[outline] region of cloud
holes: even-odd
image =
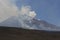
[[[23,28],[33,29],[33,27],[30,27],[27,23],[26,25],[25,21],[31,21],[36,15],[35,11],[32,11],[31,7],[27,5],[28,6],[21,6],[21,8],[18,14],[20,15],[18,15],[19,19],[18,17],[19,23],[19,27],[20,25],[21,24]]]
[[[20,27],[21,26],[22,28],[26,28],[33,29],[33,27],[31,27],[25,23],[25,21],[29,21],[35,17],[36,15],[35,11],[32,11],[31,6],[26,5],[28,6],[24,6],[24,5],[20,7],[20,9],[18,9],[18,6],[17,8],[15,1],[17,0],[0,0],[0,23],[9,18],[13,16],[16,16],[18,19],[18,23],[19,21],[18,26]],[[20,25],[20,24],[21,24],[22,25]]]
[[[30,6],[22,6],[20,10],[20,14],[19,12],[20,16],[23,16],[23,18],[30,19],[34,18],[36,15],[35,11],[30,11],[32,10]],[[24,16],[25,16],[25,17],[24,18]]]
[[[35,11],[31,11],[30,13],[29,11],[29,16],[33,18],[37,15],[36,14]]]
[[[0,0],[0,22],[1,22],[12,16],[16,16],[17,14],[17,7],[15,5],[11,5],[10,1],[9,3],[10,0]]]

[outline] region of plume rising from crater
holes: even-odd
[[[31,6],[29,6],[27,5],[27,6],[24,6],[24,5],[20,7],[20,9],[16,6],[15,0],[0,0],[0,23],[3,23],[1,24],[3,27],[5,24],[6,26],[10,26],[8,24],[11,24],[11,21],[16,18],[17,21],[19,23],[17,24],[18,25],[17,27],[20,25],[20,26],[22,26],[22,27],[31,27],[24,22],[26,20],[26,21],[29,21],[32,20],[36,15],[35,11],[32,11]],[[6,22],[6,20],[8,20],[9,18],[13,18],[13,19],[10,19],[10,21]],[[14,18],[13,17],[14,17]]]

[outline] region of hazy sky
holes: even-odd
[[[60,0],[17,0],[16,2],[18,7],[20,8],[22,5],[27,5],[31,6],[33,10],[37,13],[37,18],[41,19],[53,24],[60,26]]]

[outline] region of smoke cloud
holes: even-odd
[[[17,7],[15,5],[11,5],[10,0],[0,0],[0,22],[1,22],[12,16],[16,16],[17,14]]]
[[[35,11],[30,11],[32,10],[30,6],[22,6],[20,10],[19,16],[22,16],[24,18],[22,19],[27,19],[28,20],[33,19],[36,15]]]
[[[32,11],[31,6],[26,5],[28,6],[24,6],[24,5],[20,7],[20,9],[18,9],[18,6],[17,8],[15,1],[17,0],[0,0],[0,23],[9,18],[13,16],[16,16],[18,19],[18,23],[19,21],[18,26],[24,27],[22,28],[26,28],[25,27],[30,29],[31,28],[32,30],[32,27],[31,27],[25,23],[25,21],[29,21],[35,17],[36,15],[35,11]],[[21,25],[20,26],[20,24],[21,24]]]
[[[18,13],[19,15],[18,15],[19,26],[23,27],[23,28],[29,28],[29,29],[33,29],[34,28],[29,26],[29,25],[26,24],[25,21],[31,21],[36,15],[35,11],[32,11],[31,7],[30,6],[22,6],[19,13]],[[20,25],[20,24],[22,24]],[[22,25],[22,26],[21,25]]]

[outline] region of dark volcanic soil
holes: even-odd
[[[24,29],[19,28],[21,29],[16,28],[12,28],[4,27],[0,27],[0,40],[60,40],[60,32],[48,32],[40,30],[41,31],[37,30],[29,30],[27,29],[28,30]]]

